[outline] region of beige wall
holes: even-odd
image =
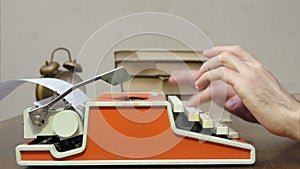
[[[80,50],[88,38],[103,25],[115,19],[129,14],[148,11],[169,13],[186,19],[202,30],[215,45],[223,45],[238,44],[247,49],[266,65],[291,92],[300,92],[300,78],[299,74],[300,52],[300,22],[298,16],[300,16],[300,1],[296,0],[285,1],[281,0],[196,0],[192,1],[182,0],[167,1],[163,0],[109,0],[105,1],[99,0],[1,0],[1,58],[0,81],[11,79],[39,77],[39,68],[45,61],[50,59],[50,53],[54,48],[62,46],[69,48],[74,58],[78,56]],[[22,113],[23,109],[31,106],[34,99],[34,85],[26,84],[16,90],[0,103],[0,117],[7,118]],[[107,63],[100,66],[112,66],[112,51],[120,49],[158,48],[169,49],[183,49],[183,45],[165,38],[149,35],[140,37],[131,38],[115,46],[107,55]],[[88,65],[100,59],[96,53],[88,59],[80,58],[83,68],[82,79],[93,76],[87,72],[102,71]],[[107,89],[98,86],[88,88],[89,94],[93,97]],[[60,62],[66,58],[58,58]],[[101,82],[96,84],[102,86]]]

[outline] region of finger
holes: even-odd
[[[215,101],[219,106],[224,107],[224,105],[227,99],[230,98],[235,95],[235,93],[232,88],[232,87],[220,80],[218,80],[210,83],[210,85],[205,89],[197,94],[192,96],[187,103],[187,105],[191,106],[195,106],[200,104],[201,103],[211,100]]]
[[[203,64],[200,69],[195,76],[195,79],[198,79],[204,72],[224,66],[234,71],[241,72],[241,71],[245,71],[248,67],[248,65],[232,53],[225,51],[227,52],[223,52],[217,56],[212,58]]]
[[[196,89],[201,90],[205,89],[212,81],[221,80],[228,84],[232,86],[234,86],[234,83],[240,80],[239,77],[238,73],[231,70],[225,67],[219,67],[219,68],[208,71],[203,74],[195,83],[195,85]]]
[[[211,88],[206,88],[205,90],[201,91],[201,92],[196,94],[191,97],[187,103],[187,106],[191,106],[192,107],[197,106],[201,103],[207,102],[207,101],[211,100],[212,95],[211,94]]]
[[[252,62],[257,62],[257,60],[249,53],[241,47],[239,46],[217,46],[207,50],[202,51],[205,56],[210,58],[218,55],[226,51],[234,53],[236,56],[240,57],[243,61]]]
[[[170,77],[169,78],[169,82],[172,84],[186,84],[192,86],[194,86],[195,82],[194,77],[197,71],[178,70],[172,72]]]
[[[258,123],[257,119],[252,115],[252,114],[246,107],[243,103],[241,99],[236,95],[227,100],[227,101],[225,105],[225,109],[235,115],[247,121],[255,123]]]

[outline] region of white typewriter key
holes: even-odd
[[[217,135],[228,135],[229,131],[229,127],[227,125],[219,123],[218,121],[215,121],[215,126],[214,133]]]
[[[214,128],[214,124],[213,120],[208,114],[204,113],[200,113],[199,115],[200,121],[201,126],[202,124],[202,128],[206,128],[204,129],[210,128]]]
[[[185,113],[185,115],[188,119],[188,121],[199,121],[200,119],[199,115],[199,111],[193,107],[185,107],[184,115]]]
[[[239,133],[231,128],[229,128],[229,130],[228,137],[231,138],[239,138]]]
[[[52,122],[52,126],[53,130],[58,136],[66,138],[71,136],[75,134],[78,129],[79,125],[78,119],[77,116],[78,116],[76,112],[69,110],[64,110],[55,115]]]
[[[170,102],[173,112],[180,113],[184,112],[184,106],[182,101],[176,96],[168,96],[168,101]]]

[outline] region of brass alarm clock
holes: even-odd
[[[71,53],[68,49],[62,47],[55,49],[51,54],[51,58],[50,62],[46,61],[45,65],[43,65],[40,69],[40,71],[41,77],[48,78],[55,78],[63,80],[68,82],[74,84],[81,82],[82,80],[77,73],[82,72],[82,68],[76,61],[71,59]],[[36,88],[36,98],[37,100],[41,100],[50,97],[55,97],[56,93],[53,91],[41,85],[37,85]],[[69,60],[64,63],[63,66],[66,69],[64,70],[59,69],[60,65],[58,62],[53,61],[55,54],[58,51],[64,51],[67,53]],[[83,92],[86,92],[85,86],[80,88]]]

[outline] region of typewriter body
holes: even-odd
[[[49,109],[47,119],[43,121],[43,125],[33,125],[29,113],[30,109],[24,110],[24,137],[29,139],[27,142],[16,147],[16,160],[19,165],[33,166],[40,165],[44,166],[49,165],[53,166],[58,165],[170,165],[204,165],[227,164],[253,164],[255,161],[255,148],[244,140],[239,137],[238,133],[226,125],[210,117],[208,113],[192,107],[186,107],[180,99],[175,96],[170,96],[166,98],[163,93],[150,92],[148,93],[106,93],[95,100],[86,103],[84,117],[80,117],[72,108],[68,109]]]

